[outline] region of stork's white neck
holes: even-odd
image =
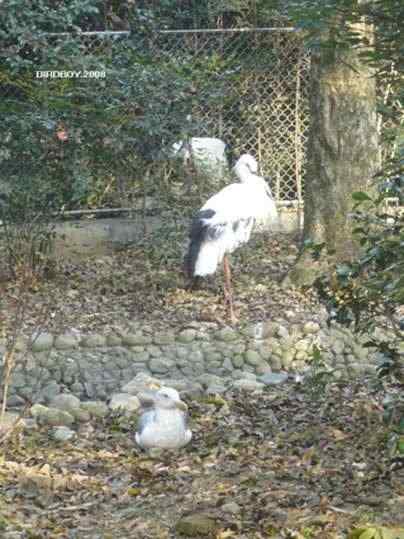
[[[241,183],[257,180],[262,178],[257,174],[250,171],[249,167],[245,166],[241,166],[235,167],[235,172]]]

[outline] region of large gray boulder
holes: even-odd
[[[229,165],[226,153],[226,144],[221,140],[217,138],[201,137],[193,137],[188,142],[180,141],[172,145],[174,156],[179,157],[183,160],[185,166],[187,162],[191,161],[198,175],[204,176],[208,176],[210,179],[220,181],[229,177]]]

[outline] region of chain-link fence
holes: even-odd
[[[200,136],[213,136],[223,139],[236,155],[249,152],[256,156],[260,163],[263,174],[272,177],[274,194],[278,200],[302,200],[306,140],[309,121],[308,101],[307,97],[309,56],[297,34],[289,29],[262,29],[251,31],[239,30],[171,31],[161,32],[156,43],[160,53],[173,55],[195,65],[209,58],[214,67],[209,74],[209,84],[204,80],[204,89],[199,89],[196,81],[193,117],[199,122]],[[218,89],[220,94],[212,105],[211,90]]]
[[[174,60],[178,69],[184,68],[192,82],[192,97],[189,107],[193,123],[192,136],[217,137],[224,140],[236,158],[242,152],[251,152],[259,160],[263,174],[271,177],[274,194],[278,200],[302,200],[305,146],[309,119],[307,100],[307,90],[309,57],[296,33],[287,29],[166,31],[159,32],[146,43],[139,43],[139,60],[144,50],[153,56],[156,66]],[[43,117],[43,123],[48,120],[47,102],[53,111],[60,107],[62,120],[70,114],[70,124],[74,113],[74,102],[83,111],[83,100],[87,102],[87,111],[97,104],[98,85],[111,83],[95,75],[113,64],[120,51],[131,38],[128,32],[90,32],[74,36],[70,34],[54,34],[45,36],[43,44],[69,59],[69,46],[72,51],[70,63],[58,67],[58,73],[62,70],[76,72],[78,68],[90,75],[73,81],[66,78],[64,87],[59,75],[53,77],[51,68],[47,75],[34,74],[31,81],[20,80],[18,85],[6,80],[0,80],[0,93],[14,108]],[[91,160],[80,159],[80,178],[91,175]],[[59,160],[65,158],[73,162],[72,155],[55,148],[60,154]],[[38,64],[43,65],[44,46],[39,54]],[[17,168],[23,162],[14,159],[8,163]],[[87,90],[90,83],[94,96]],[[58,129],[63,135],[64,129],[62,124]],[[65,91],[70,84],[72,91]],[[100,170],[95,173],[100,179]],[[28,56],[35,52],[27,51]]]

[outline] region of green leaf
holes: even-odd
[[[352,199],[358,202],[369,201],[373,201],[373,199],[367,194],[365,192],[359,191],[360,192],[356,192],[352,193]]]

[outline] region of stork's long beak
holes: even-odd
[[[184,412],[188,411],[188,407],[187,404],[182,401],[175,401],[175,404],[177,408]]]

